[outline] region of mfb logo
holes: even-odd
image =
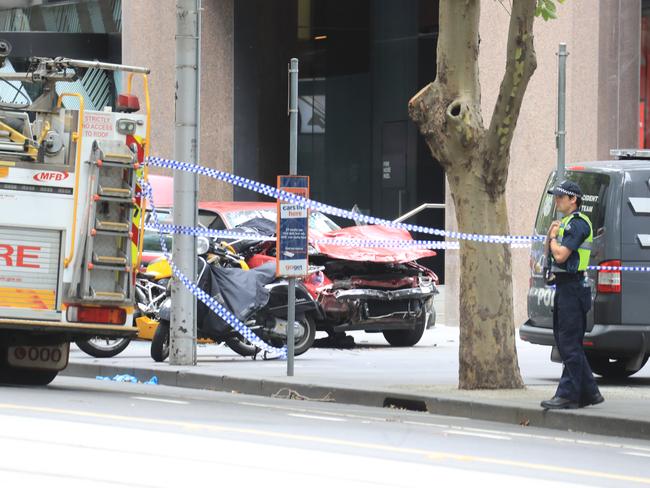
[[[48,171],[43,171],[34,175],[33,179],[39,182],[63,181],[68,178],[69,174],[68,172]]]

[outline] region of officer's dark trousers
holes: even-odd
[[[582,285],[582,281],[575,280],[557,284],[554,301],[553,320],[553,330],[556,344],[564,365],[563,372],[555,395],[576,402],[593,397],[598,392],[598,388],[585,355],[582,344],[586,329],[586,315],[591,307],[591,289]]]

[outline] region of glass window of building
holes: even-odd
[[[287,62],[292,56],[300,60],[299,106],[298,173],[311,176],[311,195],[317,200],[348,209],[356,205],[365,213],[394,219],[420,204],[444,202],[444,176],[408,116],[408,101],[422,87],[433,80],[435,74],[438,2],[430,0],[264,0],[236,0],[234,20],[234,170],[236,174],[274,185],[276,175],[288,172]],[[423,213],[409,222],[440,228],[444,227],[444,213],[436,210]],[[246,200],[256,197],[245,190],[235,189],[235,199]]]
[[[100,61],[121,63],[122,0],[88,0],[78,1],[45,0],[36,2],[29,0],[6,0],[0,4],[0,38],[13,45],[10,60],[1,70],[6,71],[24,71],[28,68],[31,56],[55,57],[59,56],[82,59],[96,59]],[[98,110],[114,104],[115,87],[120,85],[120,75],[89,69],[80,73],[80,79],[74,82],[57,83],[57,92],[73,91],[83,94],[87,109]],[[33,86],[25,86],[19,95],[22,99],[33,100],[40,95]],[[16,97],[16,91],[6,83],[0,83],[0,98]],[[77,99],[67,98],[63,101],[64,106],[76,109]]]

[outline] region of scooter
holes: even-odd
[[[270,262],[251,270],[245,263],[243,256],[235,252],[231,244],[213,242],[200,236],[197,247],[199,276],[197,286],[234,314],[265,342],[276,347],[285,346],[287,336],[287,313],[288,281],[275,278],[275,264]],[[223,343],[242,356],[255,358],[260,351],[258,347],[248,342],[202,302],[197,302],[197,330],[199,339],[208,339],[217,343]],[[295,355],[303,354],[313,345],[316,331],[314,317],[318,318],[320,309],[303,284],[298,282],[296,286],[296,301],[294,329],[295,344],[294,349]],[[163,362],[169,354],[170,321],[172,304],[169,286],[166,297],[159,309],[159,324],[152,339],[151,356],[157,362]]]

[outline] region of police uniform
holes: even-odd
[[[558,263],[552,258],[551,272],[555,275],[555,292],[553,312],[553,330],[555,341],[564,365],[562,375],[554,397],[548,401],[542,402],[543,408],[576,408],[599,403],[603,401],[584,352],[583,343],[587,322],[587,314],[591,307],[591,290],[585,274],[589,262],[593,233],[591,222],[587,216],[577,211],[563,218],[557,235],[557,243],[572,251],[565,263]],[[582,195],[578,186],[571,182],[564,182],[569,184],[560,186],[555,191],[561,190],[562,186],[566,186],[577,192],[576,196]]]

